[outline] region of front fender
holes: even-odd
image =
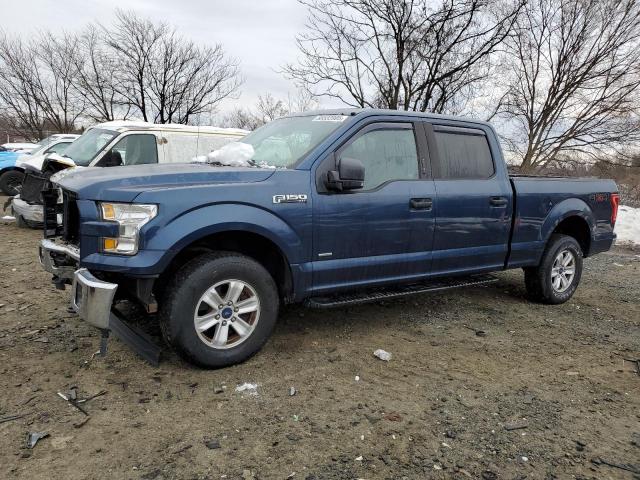
[[[219,203],[203,206],[183,213],[165,223],[151,224],[141,232],[143,243],[141,247],[144,251],[164,252],[157,264],[147,266],[156,274],[161,273],[179,252],[194,242],[213,234],[230,231],[243,231],[260,235],[272,241],[281,251],[290,265],[303,262],[306,254],[300,233],[283,219],[272,212],[254,205],[231,203]],[[305,222],[295,222],[300,224]]]
[[[589,227],[591,239],[592,238],[596,223],[592,210],[583,200],[576,198],[570,198],[559,203],[554,206],[547,215],[540,230],[540,240],[546,243],[557,226],[564,220],[572,216],[577,216],[585,220]]]
[[[298,233],[281,218],[267,210],[251,205],[232,203],[210,205],[192,210],[175,218],[163,226],[151,227],[144,233],[145,243],[144,248],[171,251],[174,255],[190,244],[200,239],[213,234],[228,231],[244,231],[258,234],[267,238],[277,245],[291,263],[299,263],[303,248],[302,239]]]
[[[21,173],[24,173],[24,169],[18,167],[12,166],[4,166],[0,167],[0,176],[9,171],[17,171]]]
[[[161,274],[180,251],[194,242],[212,234],[228,231],[244,231],[260,235],[272,241],[284,254],[289,264],[299,263],[305,254],[301,237],[292,227],[281,218],[269,211],[255,206],[233,203],[209,204],[208,205],[185,212],[163,223],[161,218],[155,219],[141,230],[141,250],[136,256],[107,255],[99,253],[93,253],[82,258],[83,266],[103,271],[126,272],[131,275],[155,276]],[[99,232],[92,236],[83,236],[87,249],[95,252],[98,248],[97,239],[104,234]]]

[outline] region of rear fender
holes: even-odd
[[[570,217],[575,216],[582,218],[588,223],[591,240],[593,240],[593,234],[595,227],[595,219],[592,211],[588,205],[582,200],[577,198],[569,198],[555,205],[547,215],[543,223],[541,230],[541,240],[546,244],[556,227],[564,220]]]

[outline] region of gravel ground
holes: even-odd
[[[499,272],[499,281],[486,287],[436,293],[346,309],[319,312],[296,307],[285,308],[273,336],[262,351],[244,364],[216,371],[197,370],[167,351],[159,368],[148,366],[116,339],[111,341],[107,358],[91,357],[99,345],[98,333],[67,312],[68,292],[56,291],[35,257],[40,232],[0,224],[0,478],[263,479],[565,479],[638,479],[630,470],[640,471],[640,376],[631,360],[640,359],[640,254],[623,248],[586,260],[582,283],[572,301],[560,306],[543,306],[526,301],[522,271]],[[107,392],[81,405],[87,416],[57,396],[77,386],[78,398]],[[32,450],[25,448],[26,432],[47,432]],[[392,360],[385,363],[372,355],[379,347],[392,353]],[[236,388],[249,383],[257,386],[240,392]],[[159,330],[149,321],[147,329],[157,335]],[[12,414],[24,417],[4,422]]]

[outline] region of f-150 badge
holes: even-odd
[[[273,196],[273,204],[288,203],[306,203],[308,196],[305,194],[281,194]]]

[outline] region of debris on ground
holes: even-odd
[[[390,412],[386,414],[385,414],[383,418],[389,421],[396,422],[402,421],[402,418],[400,414],[396,412]]]
[[[297,391],[294,386],[291,386],[289,389],[289,396],[293,396],[296,395]]]
[[[257,389],[258,385],[246,382],[246,383],[237,386],[235,390],[240,393],[245,392],[251,395],[257,395]]]
[[[31,432],[27,433],[26,443],[26,447],[30,449],[33,449],[38,442],[40,440],[45,438],[49,436],[50,435],[46,432]]]
[[[25,417],[31,414],[32,412],[30,413],[20,414],[16,415],[12,415],[4,417],[0,417],[0,424],[20,419]]]
[[[390,361],[392,357],[392,354],[382,349],[378,349],[373,352],[374,356],[384,361]]]
[[[204,441],[205,446],[210,450],[219,449],[221,448],[221,444],[220,444],[219,440],[215,439],[205,438]]]
[[[504,429],[508,431],[518,430],[522,429],[526,429],[528,427],[528,423],[525,419],[520,421],[512,422],[504,424]]]
[[[88,416],[83,417],[80,421],[73,423],[73,427],[76,428],[80,428],[86,424],[89,421],[90,417]]]
[[[596,457],[591,460],[591,462],[596,465],[604,465],[633,473],[636,475],[640,475],[640,467],[632,464],[626,464],[609,461],[600,457]]]
[[[57,395],[61,398],[66,401],[72,406],[76,409],[78,410],[86,416],[90,416],[89,415],[86,410],[79,405],[75,398],[70,398],[73,394],[71,393],[67,395],[62,394],[61,392],[57,392]],[[70,392],[74,392],[76,391],[72,389]]]
[[[483,337],[487,336],[487,332],[483,330],[474,328],[466,325],[463,325],[463,327],[468,329],[474,332],[476,336]]]

